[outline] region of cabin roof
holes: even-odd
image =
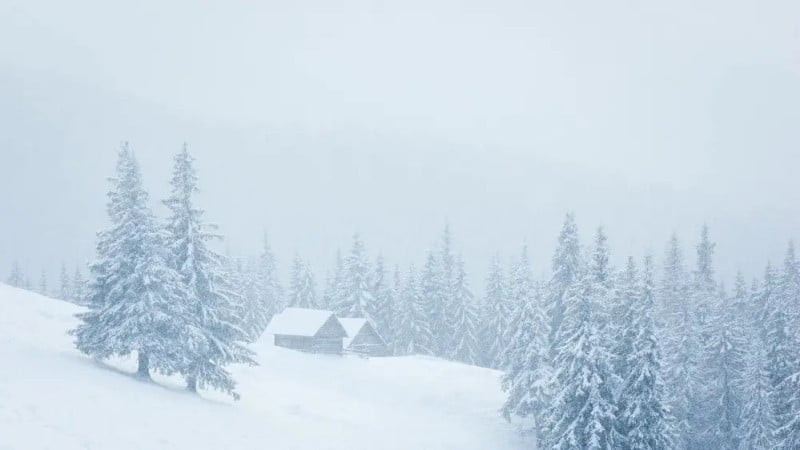
[[[385,341],[383,339],[369,320],[365,318],[339,318],[340,322],[346,331],[348,337],[344,341],[345,348],[349,347],[353,340],[365,327],[369,327],[377,338],[385,345]]]
[[[265,331],[268,334],[274,334],[313,337],[326,323],[331,317],[335,318],[333,312],[324,310],[289,307],[282,312],[274,316]]]
[[[340,322],[344,328],[349,338],[355,338],[367,322],[367,319],[363,318],[339,318]]]

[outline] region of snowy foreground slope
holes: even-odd
[[[301,354],[274,347],[267,342],[255,346],[261,367],[234,367],[242,399],[239,403],[205,391],[202,399],[184,392],[179,379],[156,378],[157,384],[140,382],[129,375],[135,366],[128,360],[104,364],[89,360],[74,349],[65,331],[75,324],[73,316],[79,307],[0,284],[0,449],[224,449],[518,449],[524,446],[514,429],[496,414],[503,400],[498,384],[498,372],[422,357],[366,359]]]

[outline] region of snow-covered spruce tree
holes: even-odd
[[[60,272],[60,284],[58,293],[59,299],[66,301],[72,301],[72,295],[69,275],[66,268],[66,264],[62,262]]]
[[[508,345],[506,341],[507,332],[512,313],[508,295],[508,290],[500,261],[499,255],[495,255],[492,259],[486,281],[486,292],[481,306],[480,323],[481,360],[484,366],[497,369],[502,354]]]
[[[312,270],[306,262],[296,253],[291,268],[288,298],[289,306],[301,308],[317,308],[316,293],[316,286]]]
[[[719,288],[719,301],[709,320],[713,333],[709,338],[707,346],[709,350],[707,363],[710,369],[708,372],[716,379],[716,388],[711,391],[713,395],[707,405],[710,410],[711,424],[711,441],[723,448],[738,448],[741,433],[740,424],[743,401],[742,392],[745,367],[746,337],[745,330],[746,325],[741,315],[742,311],[741,303],[746,301],[744,288],[744,279],[737,280],[736,292],[733,298],[728,298],[723,288]]]
[[[282,311],[284,307],[283,302],[283,291],[278,276],[276,259],[269,243],[268,236],[264,232],[262,251],[258,259],[256,279],[257,291],[257,296],[255,305],[253,305],[253,329],[256,340],[261,335],[274,315]]]
[[[233,257],[225,254],[222,258],[223,268],[225,279],[230,289],[231,305],[237,311],[236,316],[235,324],[239,327],[244,330],[248,337],[248,341],[253,341],[256,335],[252,311],[258,295],[256,281],[255,262],[252,257]]]
[[[6,282],[9,286],[20,288],[24,287],[25,281],[25,277],[18,261],[14,261],[9,275]]]
[[[624,379],[619,397],[617,426],[622,440],[617,448],[634,449],[666,449],[673,448],[673,435],[668,418],[668,411],[665,405],[665,394],[662,373],[661,353],[658,342],[653,314],[656,305],[654,276],[652,260],[648,255],[645,259],[641,277],[637,276],[634,264],[630,262],[626,271],[626,281],[638,281],[634,301],[626,302],[624,316],[624,335],[628,348],[624,355]]]
[[[734,305],[739,306],[743,314],[742,327],[747,336],[746,352],[744,357],[745,369],[740,386],[743,400],[738,448],[744,450],[773,448],[774,442],[773,434],[776,428],[769,398],[769,375],[767,366],[768,362],[766,350],[766,329],[761,320],[764,309],[760,302],[763,300],[757,283],[748,295],[743,275],[737,274],[734,298]]]
[[[693,434],[690,412],[690,407],[696,400],[695,385],[690,381],[695,379],[694,375],[698,369],[699,347],[696,330],[693,325],[692,316],[693,309],[690,304],[688,275],[685,268],[683,255],[677,235],[673,234],[668,244],[663,265],[663,273],[658,292],[661,314],[664,319],[659,325],[661,339],[666,354],[667,370],[665,375],[667,391],[667,398],[671,419],[676,435],[675,446],[680,449],[692,448]]]
[[[184,296],[181,300],[183,308],[180,318],[183,343],[179,372],[185,376],[188,390],[195,393],[198,388],[212,388],[229,394],[238,399],[234,381],[226,366],[235,363],[254,364],[253,353],[242,344],[249,339],[247,333],[239,324],[241,301],[236,298],[225,274],[223,258],[209,247],[210,241],[221,238],[212,232],[214,227],[203,223],[203,211],[195,206],[193,197],[197,191],[197,177],[192,158],[185,146],[175,157],[170,196],[164,202],[170,211],[166,229],[170,266],[180,275]]]
[[[559,236],[556,250],[552,259],[552,276],[548,284],[547,293],[548,316],[550,321],[549,332],[549,338],[552,351],[557,344],[556,340],[564,312],[564,298],[568,289],[580,276],[582,263],[581,248],[574,214],[568,213],[566,217]]]
[[[392,353],[397,356],[411,354],[416,351],[415,339],[416,335],[415,308],[417,293],[417,280],[414,268],[412,264],[408,269],[405,276],[401,281],[400,291],[395,304],[395,324],[392,345],[393,346]]]
[[[610,344],[613,350],[614,364],[614,375],[615,393],[619,397],[629,374],[632,369],[629,365],[629,355],[633,352],[634,344],[640,331],[633,327],[633,319],[632,315],[640,312],[637,308],[642,300],[642,282],[633,257],[628,257],[626,267],[617,277],[616,289],[613,293],[613,302],[608,305],[610,314],[614,319],[612,323],[615,329],[605,335],[614,338]],[[624,413],[620,408],[618,414]]]
[[[344,288],[344,263],[341,255],[341,251],[337,249],[334,268],[332,272],[328,272],[323,294],[320,300],[320,308],[328,310],[335,310],[336,306],[342,303]]]
[[[770,362],[772,390],[771,395],[773,411],[777,427],[775,434],[779,448],[800,448],[800,357],[797,353],[797,349],[800,345],[798,338],[798,301],[800,301],[800,276],[793,244],[790,242],[784,261],[783,270],[777,281],[777,289],[770,310],[766,316],[768,357]]]
[[[786,254],[783,273],[781,277],[779,289],[786,314],[790,344],[796,349],[800,346],[800,265],[796,258],[794,244],[790,241]],[[781,386],[781,391],[791,393],[786,406],[789,412],[782,417],[778,417],[778,423],[780,427],[777,432],[781,444],[787,448],[800,448],[800,358],[794,351],[789,357],[792,375],[786,378]]]
[[[707,383],[708,379],[721,379],[720,367],[712,361],[713,349],[712,337],[715,332],[713,313],[718,307],[719,299],[713,265],[713,259],[715,244],[711,241],[708,227],[704,225],[701,231],[701,236],[696,248],[697,259],[690,290],[690,305],[692,309],[690,316],[690,324],[693,328],[698,344],[695,354],[698,362],[689,379],[696,398],[690,403],[689,411],[692,433],[693,447],[705,447],[714,444],[717,418],[714,408],[707,405],[715,405],[723,395],[719,391],[721,387],[714,383]]]
[[[369,315],[373,308],[374,297],[371,289],[369,265],[366,254],[365,246],[357,232],[353,237],[353,243],[350,253],[344,261],[344,271],[341,292],[335,300],[334,311],[341,317],[355,317],[372,319]]]
[[[40,275],[38,287],[37,292],[42,295],[47,296],[49,295],[49,290],[48,285],[47,274],[46,270],[42,269]]]
[[[783,446],[787,436],[779,434],[779,430],[787,425],[790,421],[788,415],[790,411],[792,393],[786,391],[784,381],[792,375],[794,354],[792,342],[788,333],[788,327],[787,314],[784,307],[780,290],[780,279],[776,270],[768,263],[758,297],[758,301],[762,309],[759,320],[763,324],[764,344],[766,352],[767,364],[766,368],[768,384],[767,392],[769,397],[770,409],[772,418],[775,422],[775,428],[772,432],[777,448],[792,448]]]
[[[697,256],[696,267],[693,273],[693,280],[690,293],[692,298],[693,306],[696,311],[696,324],[700,333],[701,344],[705,344],[712,332],[712,328],[709,324],[712,312],[716,306],[718,298],[717,287],[713,265],[713,260],[715,245],[710,239],[709,229],[705,224],[701,231],[701,236],[696,248]]]
[[[408,270],[404,281],[402,290],[397,303],[397,324],[394,337],[395,355],[423,354],[430,355],[431,335],[425,312],[425,305],[420,294],[418,277],[412,265]]]
[[[75,271],[73,275],[71,286],[72,287],[71,296],[71,300],[77,304],[82,305],[87,304],[87,282],[84,278],[81,270],[80,265],[76,265]]]
[[[543,324],[540,315],[544,313],[540,306],[534,300],[537,289],[531,275],[531,269],[527,246],[524,245],[517,260],[512,262],[509,275],[507,292],[511,313],[510,319],[503,339],[507,345],[493,365],[506,372],[506,378],[515,379],[520,371],[524,369],[524,356],[530,346],[533,345],[539,335],[547,332],[546,320]]]
[[[431,310],[430,321],[434,342],[434,351],[437,356],[448,357],[450,350],[449,346],[454,341],[456,318],[456,313],[454,304],[457,293],[456,281],[457,269],[452,247],[452,236],[449,224],[446,224],[441,236],[441,245],[436,273],[437,277],[436,285],[438,292],[431,297],[438,299]]]
[[[418,290],[420,303],[422,307],[422,318],[424,322],[424,327],[429,335],[429,340],[427,343],[427,349],[431,355],[438,355],[438,350],[441,346],[441,343],[437,341],[437,335],[434,331],[438,319],[444,316],[444,310],[440,284],[441,279],[439,275],[439,266],[434,253],[429,251],[427,255],[426,261],[419,278]]]
[[[607,277],[610,272],[608,265],[608,251],[602,230],[598,230],[590,264],[584,276],[570,287],[564,297],[564,315],[556,337],[555,360],[555,390],[546,412],[547,423],[545,444],[542,448],[567,449],[612,449],[622,439],[617,435],[615,398],[609,381],[612,376],[612,352],[604,346],[608,340],[604,338],[601,324],[606,323],[604,307],[608,301]]]
[[[393,279],[393,283],[391,289],[391,308],[389,320],[387,328],[382,336],[389,346],[391,352],[395,355],[397,347],[396,343],[399,327],[399,314],[401,306],[403,287],[403,282],[399,266],[395,264]]]
[[[183,347],[182,329],[184,325],[186,292],[179,274],[169,266],[162,232],[147,205],[148,196],[142,185],[139,167],[127,145],[123,145],[119,152],[116,173],[109,196],[108,212],[111,226],[98,234],[97,259],[91,266],[92,279],[87,295],[88,311],[76,315],[80,320],[78,327],[70,332],[76,339],[76,346],[82,352],[100,360],[116,355],[125,356],[133,352],[138,354],[138,376],[148,379],[151,368],[167,374],[180,370],[185,362],[185,356],[176,350]]]
[[[455,262],[456,267],[452,305],[452,313],[454,320],[452,328],[454,334],[450,346],[449,359],[472,365],[478,365],[480,361],[480,349],[478,337],[478,316],[474,296],[470,289],[463,260],[460,256]]]
[[[779,288],[787,309],[789,315],[788,319],[792,328],[791,332],[795,334],[800,333],[800,264],[797,259],[794,244],[791,240],[788,244],[784,260],[783,271],[779,280],[780,284]]]
[[[390,336],[390,332],[394,308],[393,291],[389,281],[387,272],[385,266],[385,261],[382,256],[378,256],[371,278],[371,288],[374,300],[371,305],[371,310],[369,314],[373,321],[379,334],[386,339]]]
[[[669,315],[675,311],[681,309],[683,302],[688,296],[689,283],[685,265],[684,257],[680,242],[677,234],[673,233],[667,245],[662,265],[663,267],[663,272],[660,284],[658,288],[658,309],[665,315]]]
[[[226,278],[233,291],[239,300],[244,303],[252,284],[252,276],[248,272],[247,265],[243,258],[232,256],[228,251],[224,258]],[[247,319],[243,317],[238,321],[244,323]]]
[[[524,246],[518,260],[512,267],[509,282],[509,293],[514,304],[518,305],[508,329],[508,347],[503,351],[502,365],[505,370],[502,380],[502,388],[508,395],[501,411],[504,417],[509,420],[513,417],[530,419],[537,443],[541,440],[543,425],[542,415],[548,400],[549,388],[551,388],[552,369],[549,363],[548,321],[541,287],[535,285],[531,278],[530,264],[526,246]]]

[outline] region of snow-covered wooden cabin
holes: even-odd
[[[388,356],[388,346],[368,319],[360,318],[339,318],[348,336],[344,341],[344,347],[345,351],[361,355],[370,356]]]
[[[338,318],[330,311],[290,307],[273,317],[265,332],[274,335],[274,345],[307,352],[318,353],[339,354],[343,353],[343,339],[348,335]]]

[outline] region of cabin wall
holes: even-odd
[[[275,340],[274,342],[276,346],[305,351],[313,351],[313,338],[304,336],[282,335],[275,335]]]
[[[326,338],[314,337],[312,345],[312,351],[316,353],[339,354],[343,353],[343,338]]]
[[[364,328],[359,333],[350,343],[347,349],[349,352],[372,356],[384,356],[388,355],[388,349],[382,340],[372,328]]]
[[[316,353],[339,354],[343,353],[343,338],[325,338],[285,335],[275,335],[275,345],[281,347],[307,352]]]

